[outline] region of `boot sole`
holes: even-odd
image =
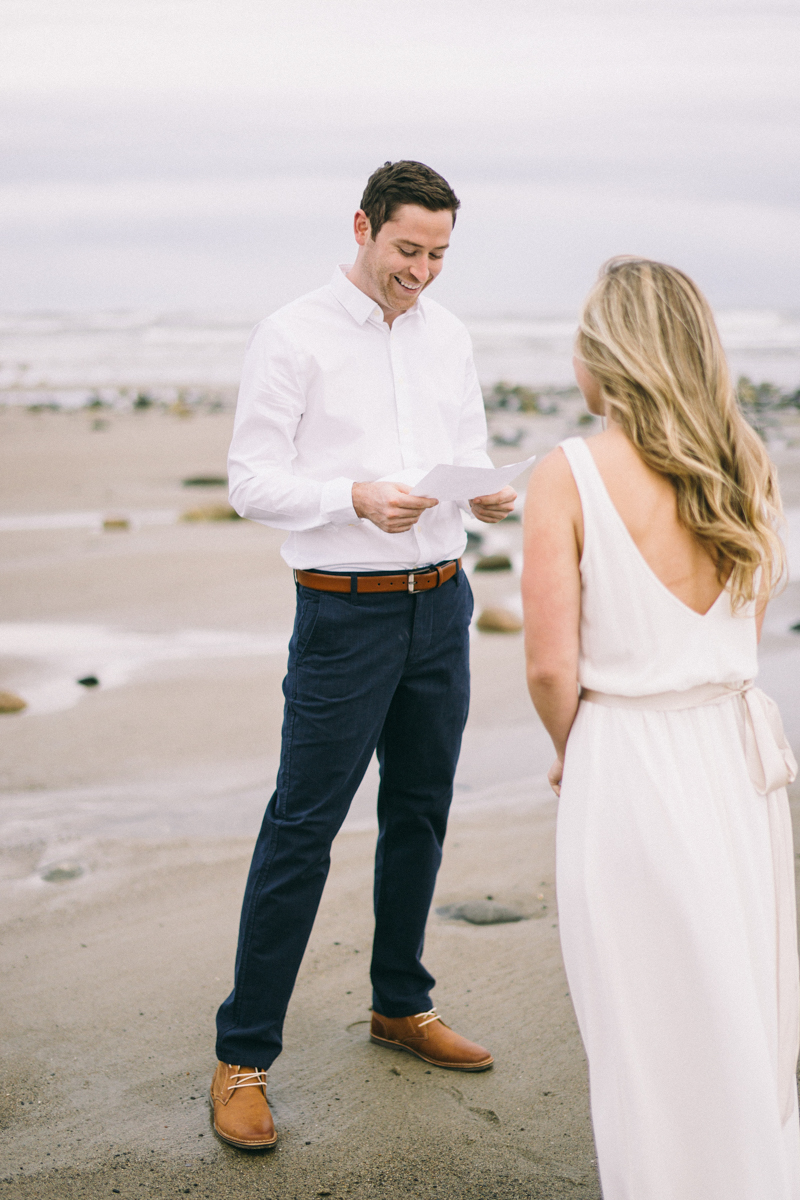
[[[214,1122],[213,1127],[214,1131],[219,1138],[228,1144],[240,1149],[253,1150],[268,1150],[274,1148],[278,1140],[277,1132],[270,1141],[261,1142],[257,1142],[238,1140],[221,1132]]]
[[[427,1057],[420,1052],[400,1042],[381,1038],[374,1034],[370,1033],[370,1040],[374,1043],[389,1048],[406,1052],[429,1064],[441,1068],[469,1072],[482,1072],[493,1066],[494,1061],[493,1057],[477,1064],[467,1063],[469,1064],[449,1063]]]

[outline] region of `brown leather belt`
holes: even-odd
[[[405,591],[412,593],[429,590],[437,587],[451,579],[461,567],[461,558],[423,571],[382,575],[355,575],[356,585],[355,590],[359,593],[367,593]],[[349,593],[353,590],[351,582],[353,577],[349,574],[328,574],[296,569],[294,573],[295,581],[305,587],[330,592]]]

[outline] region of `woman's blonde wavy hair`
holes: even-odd
[[[620,255],[606,262],[584,305],[577,338],[577,355],[597,382],[611,412],[647,465],[671,481],[676,491],[678,519],[711,554],[721,583],[728,582],[734,611],[756,598],[756,591],[771,595],[785,575],[785,552],[776,530],[783,516],[776,473],[762,443],[740,411],[711,308],[692,280],[674,267],[637,257]]]

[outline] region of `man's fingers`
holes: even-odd
[[[413,511],[418,513],[423,511],[438,504],[438,500],[432,498],[407,495],[401,495],[393,500],[393,506],[401,510]]]
[[[471,503],[475,503],[488,506],[495,507],[499,505],[513,505],[517,498],[517,494],[515,490],[508,485],[498,492],[491,494],[472,498]]]
[[[410,489],[407,484],[387,482],[361,483],[355,482],[352,488],[353,506],[358,517],[371,521],[386,532],[394,533],[408,531],[425,510],[434,506],[439,502],[435,499],[410,495]]]
[[[470,506],[475,516],[487,523],[497,523],[510,515],[514,510],[517,494],[513,488],[507,486],[496,493],[470,499]]]

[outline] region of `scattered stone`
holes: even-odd
[[[104,531],[115,531],[128,530],[130,526],[129,518],[121,517],[106,517],[103,521],[102,526]]]
[[[481,632],[517,633],[523,629],[523,622],[518,615],[506,609],[497,607],[490,607],[482,610],[475,625]]]
[[[509,556],[505,554],[493,554],[483,556],[478,559],[475,565],[475,571],[487,572],[494,571],[504,571],[513,569],[513,565]]]
[[[500,1119],[494,1110],[477,1107],[470,1107],[469,1111],[479,1116],[483,1119],[492,1124],[501,1124]]]
[[[391,1067],[389,1072],[397,1076],[401,1076],[401,1071],[396,1067]]]
[[[790,626],[790,631],[793,632],[800,633],[800,622],[796,622]]]
[[[524,915],[518,910],[490,900],[474,900],[456,904],[443,906],[436,909],[437,914],[449,919],[461,919],[476,925],[484,925],[515,922],[525,919]]]
[[[86,676],[78,679],[76,682],[84,687],[91,688],[98,686],[100,682],[97,676],[91,675]]]
[[[227,486],[229,480],[224,476],[197,476],[187,478],[182,480],[182,487],[208,487]]]
[[[13,693],[2,691],[0,694],[0,713],[12,713],[24,710],[27,706],[27,702],[19,696]]]
[[[508,447],[517,447],[521,445],[524,437],[524,429],[518,428],[514,434],[498,432],[493,434],[491,439],[493,444],[497,446]]]
[[[42,873],[41,877],[44,881],[54,883],[60,883],[69,881],[80,877],[83,873],[83,869],[80,865],[73,863],[61,863],[48,868]]]
[[[482,534],[471,531],[467,531],[466,536],[467,540],[466,551],[479,551],[484,539]]]
[[[203,522],[232,521],[240,519],[239,515],[229,504],[213,504],[192,509],[183,513],[181,520],[187,522]]]

